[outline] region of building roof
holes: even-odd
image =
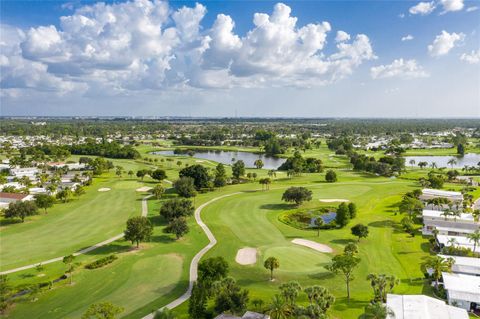
[[[451,239],[455,239],[456,245],[467,248],[473,250],[474,243],[469,238],[462,236],[457,236],[441,235],[437,235],[437,241],[441,244],[445,246],[450,246],[449,240]]]
[[[441,215],[445,212],[441,211],[433,210],[428,210],[426,209],[422,211],[422,216],[425,217],[437,218],[441,218],[445,219],[445,215]],[[456,216],[456,221],[463,221],[474,222],[474,219],[472,214],[461,213],[460,216]],[[449,221],[455,221],[455,217],[453,216],[447,215],[446,218]]]
[[[247,311],[242,317],[242,319],[268,319],[271,318],[267,315],[250,311]]]
[[[456,273],[463,273],[476,275],[480,275],[480,258],[470,257],[457,256],[437,255],[443,258],[451,258],[455,260],[455,262],[452,268],[452,271]]]
[[[422,191],[422,195],[424,196],[439,197],[443,197],[451,199],[462,200],[463,200],[463,196],[461,192],[449,191],[434,189],[423,189]]]
[[[463,274],[453,273],[449,273],[443,272],[442,275],[445,289],[448,291],[449,298],[459,300],[464,300],[470,302],[480,303],[480,277],[478,276]]]
[[[459,228],[451,227],[447,227],[435,226],[435,228],[439,231],[455,232],[460,233],[466,233],[468,234],[476,232],[472,229]]]
[[[444,301],[422,295],[403,295],[387,294],[387,307],[392,310],[395,316],[389,315],[388,319],[467,319],[469,318],[466,310],[448,305]]]
[[[18,193],[12,193],[0,192],[0,199],[8,199],[21,200],[27,197],[29,195]]]

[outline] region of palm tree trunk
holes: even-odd
[[[350,300],[350,293],[349,280],[346,281],[347,291],[347,300]]]
[[[271,281],[273,281],[273,267],[271,270]]]

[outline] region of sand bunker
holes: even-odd
[[[327,253],[332,253],[333,251],[334,250],[330,247],[326,245],[318,243],[313,241],[302,239],[295,239],[291,241],[293,242],[292,243],[310,248],[316,250],[320,252]]]
[[[110,188],[101,188],[97,190],[100,192],[107,192],[111,190]]]
[[[330,203],[333,202],[349,202],[349,200],[347,199],[319,199],[320,202]]]
[[[137,188],[136,191],[139,192],[147,192],[153,189],[152,188],[152,187],[145,186],[143,187]]]
[[[202,163],[206,161],[202,160],[197,160],[194,162],[198,163]]]
[[[237,254],[235,259],[238,264],[243,265],[248,265],[255,264],[257,259],[257,249],[255,248],[250,248],[246,247],[238,250]]]

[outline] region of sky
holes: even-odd
[[[452,0],[410,1],[307,1],[173,1],[34,1],[0,0],[0,116],[121,116],[268,117],[371,117],[434,118],[449,117],[480,118],[480,1]]]

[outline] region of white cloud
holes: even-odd
[[[416,5],[409,8],[409,10],[410,14],[414,14],[414,15],[418,14],[423,15],[427,15],[431,13],[436,7],[435,2],[433,1],[431,2],[420,2]]]
[[[414,39],[415,38],[411,35],[409,34],[407,35],[402,37],[401,40],[402,41],[409,41]]]
[[[351,38],[349,34],[341,30],[340,29],[337,33],[335,40],[338,44],[338,42],[342,42],[350,40],[350,38]]]
[[[440,2],[443,7],[443,12],[441,13],[453,12],[462,10],[464,7],[464,1],[462,0],[440,0]]]
[[[472,6],[470,7],[469,7],[465,10],[468,12],[472,12],[477,10],[480,8],[477,6]]]
[[[465,34],[461,33],[456,33],[452,32],[451,34],[443,30],[441,34],[437,35],[432,44],[428,46],[428,50],[431,56],[440,56],[448,54],[448,52],[465,39]]]
[[[370,69],[371,76],[373,79],[390,78],[394,77],[407,79],[428,77],[429,75],[421,66],[417,64],[417,61],[413,59],[409,60],[405,60],[402,58],[394,60],[390,65],[381,65],[374,67]]]
[[[308,87],[331,83],[352,74],[355,69],[365,61],[376,58],[368,36],[361,34],[352,37],[344,31],[337,31],[336,52],[329,54],[324,53],[328,34],[332,28],[329,22],[314,23],[298,26],[296,17],[292,16],[290,7],[281,3],[276,4],[271,14],[255,13],[253,19],[254,27],[242,36],[235,34],[235,23],[229,15],[219,14],[211,27],[202,26],[202,21],[207,11],[206,7],[198,3],[193,7],[183,7],[175,11],[164,1],[135,0],[128,2],[110,4],[98,3],[77,8],[72,15],[61,17],[59,26],[40,26],[29,30],[13,42],[5,38],[15,50],[3,50],[0,59],[2,70],[2,85],[14,89],[24,88],[65,92],[76,90],[84,92],[88,96],[111,94],[127,94],[131,91],[177,89],[192,87],[209,88],[297,86]],[[17,67],[11,68],[13,58]]]
[[[472,50],[469,54],[467,53],[463,53],[460,58],[461,60],[466,62],[470,64],[479,64],[480,62],[480,49],[479,49],[476,51]]]

